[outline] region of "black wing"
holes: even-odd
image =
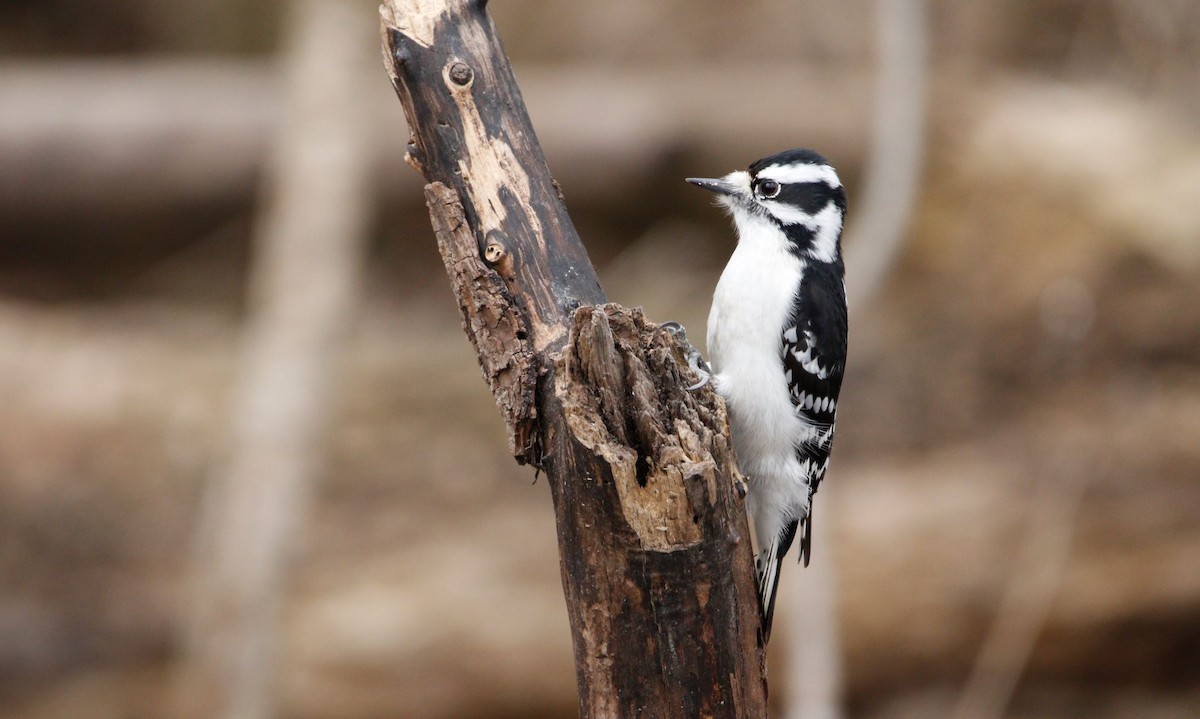
[[[798,296],[792,320],[782,333],[781,352],[785,374],[795,412],[805,423],[807,431],[797,444],[797,455],[807,472],[811,495],[815,494],[827,468],[834,433],[837,408],[844,370],[847,345],[847,316],[843,286],[839,272],[832,266],[810,267]],[[801,524],[801,559],[807,566],[811,553],[811,504],[810,513]]]

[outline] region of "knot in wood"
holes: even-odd
[[[471,83],[473,76],[473,72],[469,65],[461,60],[454,60],[450,65],[448,69],[448,76],[451,81],[457,85],[462,86],[466,86]]]
[[[485,247],[484,256],[485,261],[494,266],[500,263],[507,254],[506,248],[500,242],[492,241]]]

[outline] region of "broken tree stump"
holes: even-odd
[[[554,499],[563,581],[575,652],[581,717],[731,717],[760,719],[766,716],[765,662],[749,534],[722,403],[710,389],[687,393],[691,381],[677,340],[636,311],[608,304],[540,149],[511,70],[483,0],[391,0],[382,7],[385,61],[412,131],[407,160],[427,178],[426,196],[439,248],[482,369],[508,427],[510,449],[518,461],[546,470]]]

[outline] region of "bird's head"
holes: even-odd
[[[766,222],[778,228],[786,236],[792,251],[823,262],[840,262],[840,237],[846,210],[846,194],[836,171],[822,156],[811,150],[795,149],[782,152],[756,161],[746,171],[734,171],[721,178],[687,178],[688,182],[715,193],[718,201],[731,212],[741,236]]]

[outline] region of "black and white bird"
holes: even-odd
[[[811,552],[812,498],[827,471],[847,350],[847,312],[840,240],[846,209],[846,194],[835,170],[819,153],[797,148],[772,155],[718,179],[688,178],[689,182],[717,194],[717,201],[731,213],[739,241],[717,284],[707,325],[707,341],[714,387],[727,404],[738,467],[749,483],[747,502],[753,520],[758,549],[757,566],[765,636],[769,637],[781,563],[799,532],[801,561],[807,566]]]

